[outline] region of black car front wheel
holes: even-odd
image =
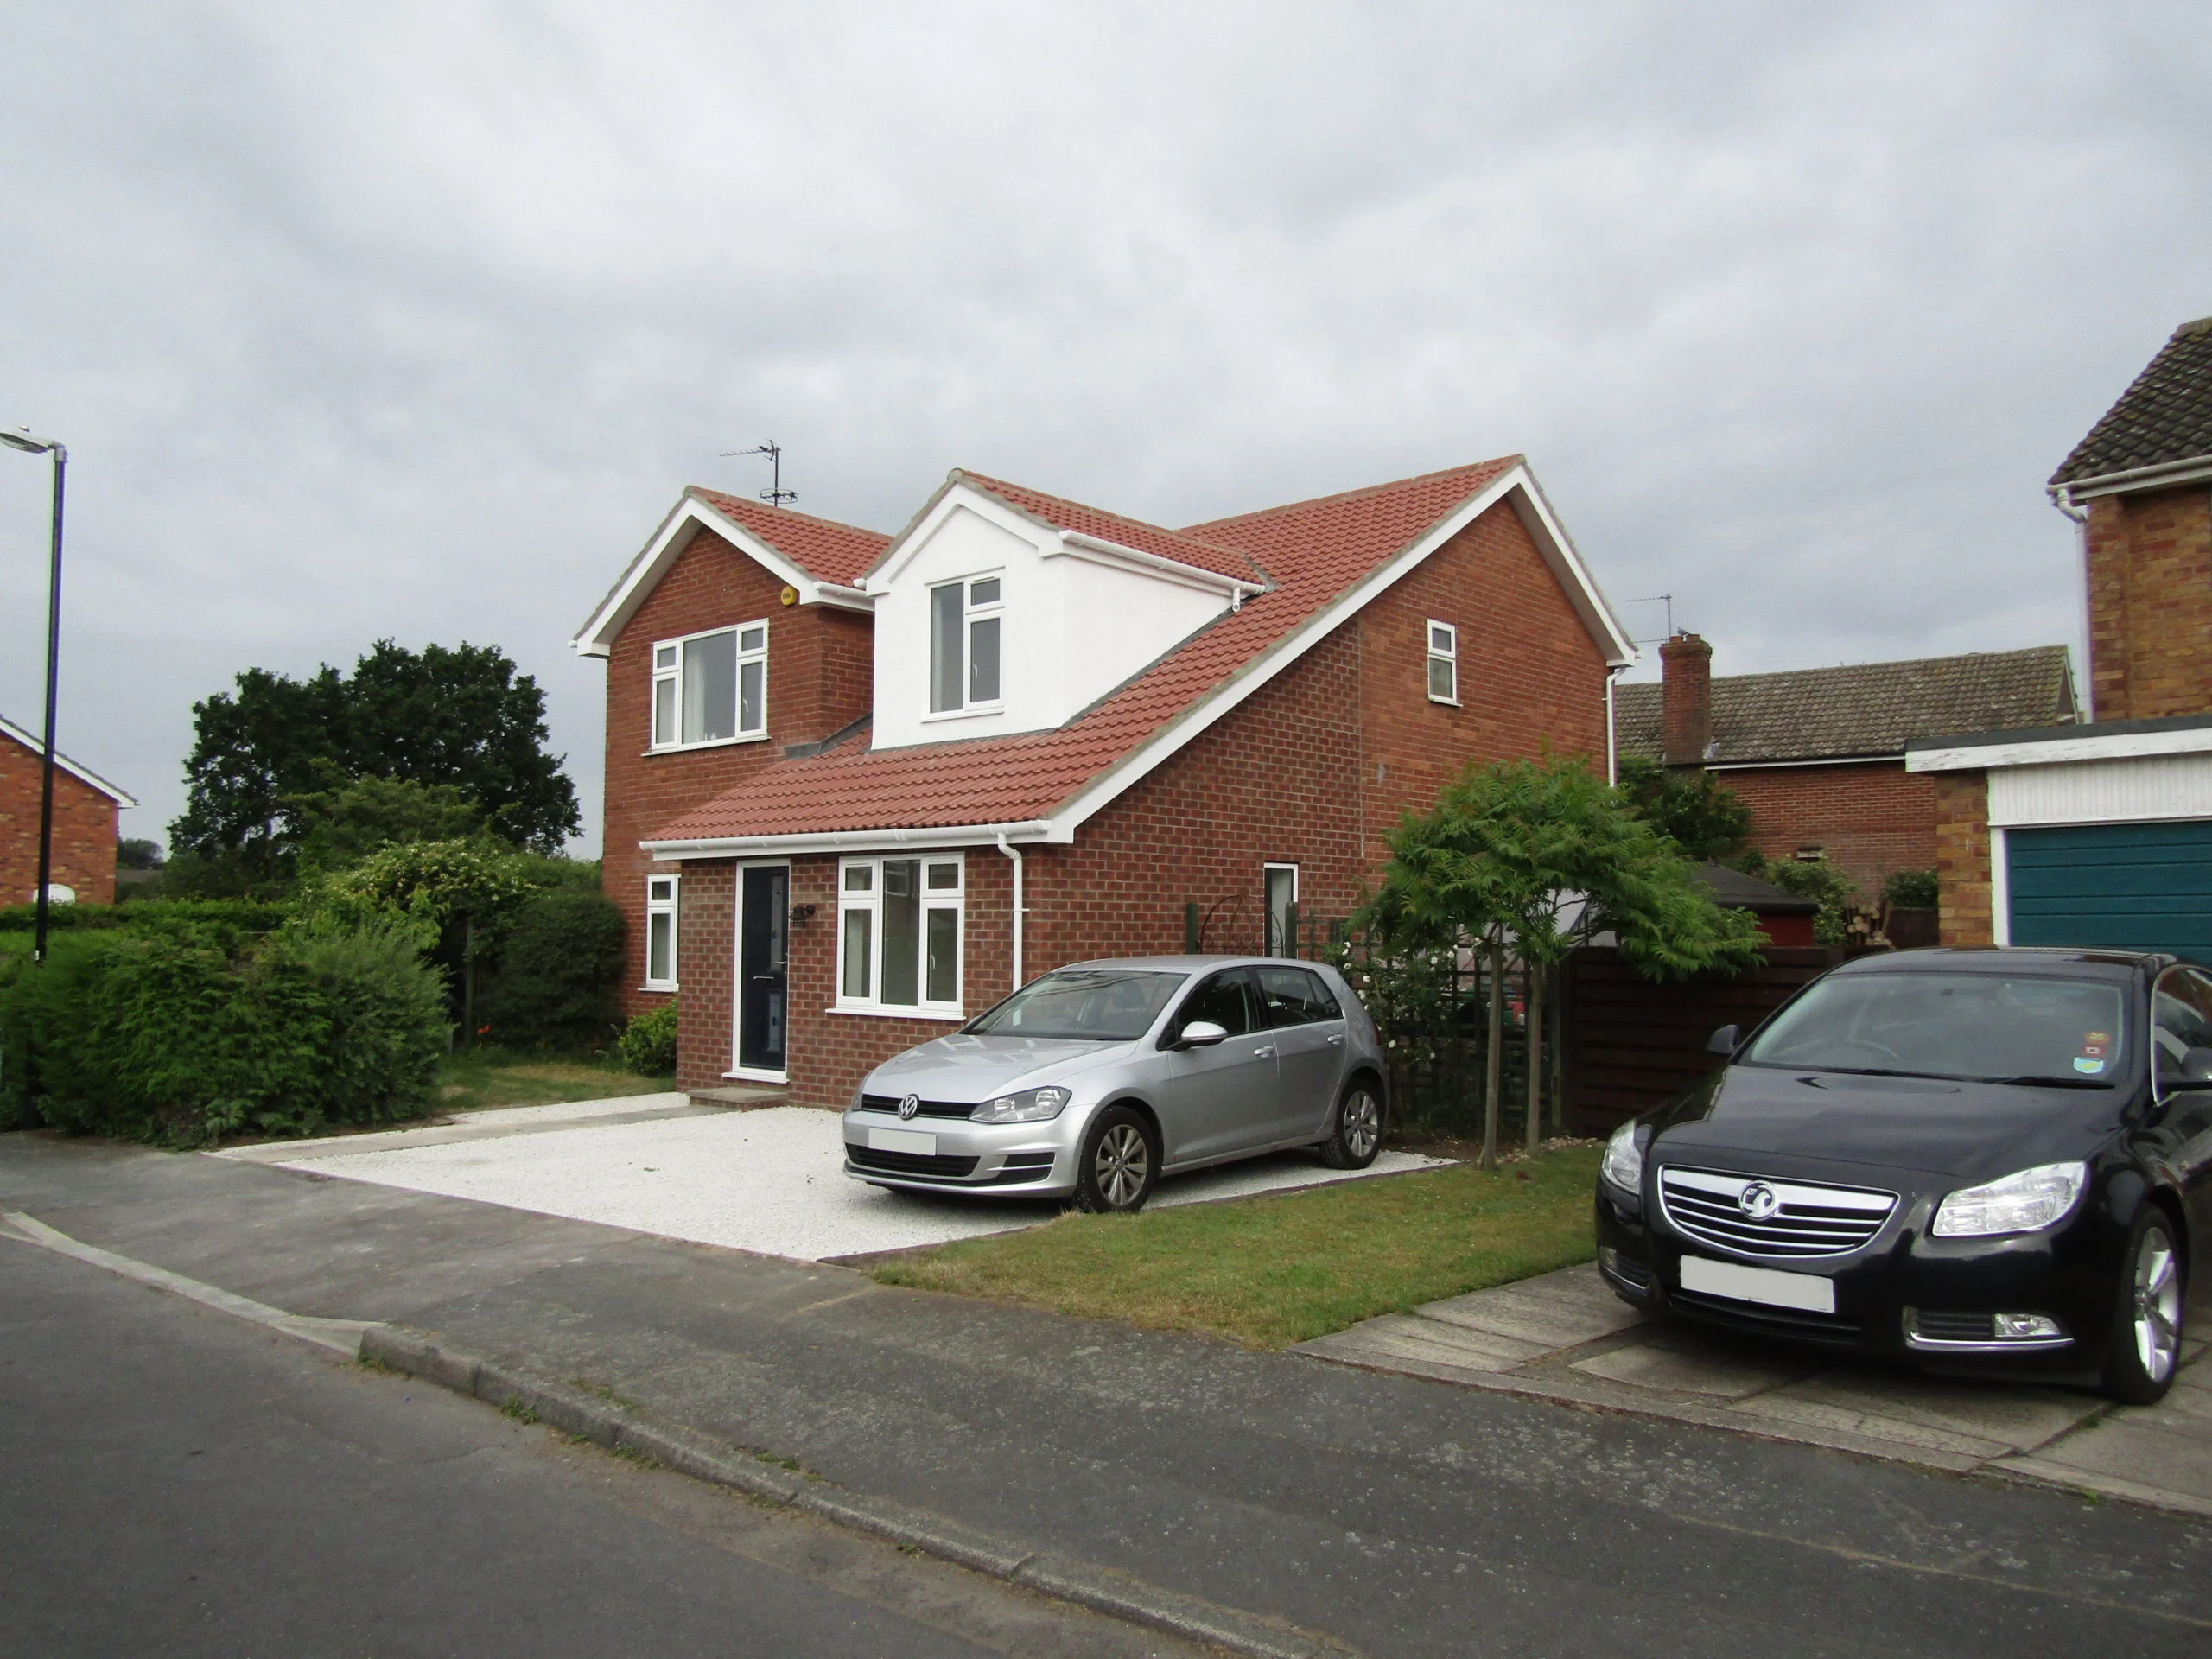
[[[1079,1160],[1076,1201],[1078,1208],[1088,1212],[1135,1212],[1149,1198],[1156,1179],[1160,1154],[1150,1127],[1141,1113],[1128,1106],[1114,1106],[1098,1114],[1085,1135]]]
[[[2146,1208],[2130,1230],[2102,1384],[2104,1393],[2126,1404],[2150,1404],[2164,1396],[2178,1366],[2185,1290],[2183,1265],[2170,1222],[2161,1211]]]
[[[1355,1079],[1346,1089],[1339,1103],[1328,1137],[1319,1144],[1319,1155],[1325,1165],[1337,1169],[1363,1169],[1373,1162],[1380,1148],[1382,1128],[1382,1109],[1375,1090],[1365,1080]]]

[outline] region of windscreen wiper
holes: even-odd
[[[1869,1068],[1814,1065],[1806,1069],[1827,1073],[1860,1076],[1915,1078],[1947,1081],[1990,1081],[1986,1079],[1967,1079],[1950,1074],[1929,1073],[1898,1069]]]
[[[2002,1085],[2029,1086],[2079,1089],[2106,1089],[2113,1086],[2110,1080],[2073,1076],[2022,1075],[1977,1078],[1974,1081]]]

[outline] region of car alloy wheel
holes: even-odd
[[[1141,1208],[1154,1187],[1159,1156],[1149,1128],[1136,1111],[1126,1106],[1116,1106],[1101,1114],[1085,1137],[1079,1169],[1077,1199],[1079,1208],[1092,1212],[1131,1212]]]
[[[2177,1358],[2181,1309],[2181,1279],[2173,1244],[2160,1226],[2145,1231],[2135,1255],[2133,1292],[2133,1336],[2138,1363],[2145,1376],[2156,1383],[2170,1378]]]
[[[1356,1081],[1349,1086],[1340,1102],[1331,1134],[1319,1147],[1324,1162],[1332,1167],[1348,1169],[1364,1168],[1373,1161],[1380,1147],[1382,1128],[1381,1106],[1373,1090],[1365,1082]]]
[[[2153,1403],[2167,1393],[2177,1368],[2184,1307],[2183,1268],[2171,1225],[2162,1212],[2148,1207],[2138,1216],[2129,1232],[2102,1381],[2103,1392],[2122,1402],[2140,1405]]]

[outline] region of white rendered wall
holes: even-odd
[[[1058,531],[999,510],[994,503],[963,504],[957,491],[941,504],[888,576],[874,579],[874,706],[871,746],[885,748],[1056,728],[1229,607],[1227,594],[1061,550]],[[931,715],[929,709],[930,588],[943,582],[990,575],[1002,580],[1001,709],[991,713]]]

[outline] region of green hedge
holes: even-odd
[[[496,963],[480,992],[478,1012],[482,1039],[514,1048],[601,1048],[616,1035],[620,1024],[613,991],[624,963],[624,922],[620,908],[595,887],[561,886],[537,893],[522,902],[500,925],[494,943]]]
[[[217,925],[248,933],[272,932],[292,914],[291,906],[278,901],[240,899],[136,899],[112,906],[80,903],[53,906],[49,910],[49,932]],[[0,935],[35,932],[35,906],[29,904],[0,907]]]
[[[233,926],[188,925],[172,924],[147,932],[93,929],[54,937],[44,967],[32,967],[25,939],[0,939],[0,1128],[47,1122],[65,1129],[176,1145],[204,1144],[227,1134],[308,1135],[337,1124],[372,1123],[419,1116],[431,1106],[438,1064],[449,1042],[440,976],[421,959],[421,930],[405,922],[378,922],[347,930],[294,928],[257,938]],[[26,1095],[35,1061],[37,1096]]]

